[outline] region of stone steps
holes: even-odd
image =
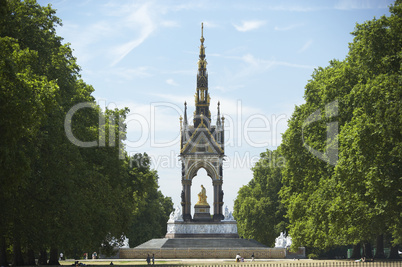
[[[149,241],[138,246],[137,248],[151,248],[155,249],[164,248],[248,248],[257,247],[261,248],[268,247],[254,240],[243,239],[237,238],[177,238],[171,239],[163,238],[161,239],[153,239]]]

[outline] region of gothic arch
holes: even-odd
[[[205,161],[200,161],[193,163],[188,169],[188,174],[187,178],[188,180],[192,180],[197,174],[200,168],[204,168],[206,170],[207,174],[212,180],[213,181],[217,179],[218,175],[216,168],[209,162]]]

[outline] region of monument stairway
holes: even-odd
[[[179,249],[188,248],[234,248],[257,247],[266,247],[266,246],[254,240],[245,239],[237,238],[176,238],[172,239],[164,238],[159,239],[153,239],[137,247],[140,248],[148,248],[152,249],[165,248],[175,248]]]

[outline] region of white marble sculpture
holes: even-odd
[[[225,221],[234,221],[234,218],[232,212],[229,212],[229,210],[227,206],[225,207],[224,220]]]
[[[124,244],[120,247],[123,248],[129,248],[129,240],[126,236],[123,243]]]
[[[168,222],[183,221],[182,214],[182,212],[180,206],[177,206],[175,210],[171,212]]]
[[[275,240],[275,247],[278,248],[286,248],[291,246],[292,242],[292,240],[290,236],[286,236],[286,233],[281,232],[279,238],[278,236]]]

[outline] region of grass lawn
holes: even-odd
[[[236,263],[234,259],[159,259],[155,259],[155,265],[182,265],[191,266],[195,265],[200,266],[200,265],[211,266],[233,266],[237,265],[258,266],[270,265],[271,264],[277,266],[312,266],[316,267],[321,266],[357,266],[360,264],[368,264],[366,263],[357,263],[352,260],[316,260],[304,259],[300,260],[282,259],[257,259],[253,262],[247,260],[242,263]],[[99,260],[83,260],[79,262],[89,266],[108,266],[112,261],[115,266],[124,266],[147,265],[145,259],[134,259],[130,260],[126,259],[101,259]],[[369,263],[367,266],[389,266],[402,266],[402,261],[396,262],[389,262],[385,261],[383,262],[377,261],[374,263]],[[70,266],[74,264],[74,260],[60,261],[60,265]]]

